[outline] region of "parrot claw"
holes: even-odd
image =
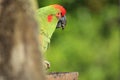
[[[44,62],[44,66],[46,70],[49,69],[50,69],[50,63],[49,62],[45,60]]]

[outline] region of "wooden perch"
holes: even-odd
[[[78,80],[78,77],[79,73],[77,72],[62,72],[58,73],[60,72],[54,72],[56,73],[51,73],[47,75],[47,80]]]

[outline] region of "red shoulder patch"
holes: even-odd
[[[48,15],[48,19],[47,17],[49,23],[50,21],[51,23],[53,16],[54,15]]]

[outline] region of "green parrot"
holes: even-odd
[[[40,39],[41,49],[43,53],[47,50],[47,49],[49,42],[50,44],[50,40],[52,36],[52,35],[56,28],[58,28],[62,27],[63,30],[66,24],[66,17],[65,16],[66,12],[65,7],[64,9],[61,5],[55,4],[53,5],[48,6],[38,9],[37,14],[38,20],[40,24],[39,31],[40,31],[39,34],[39,39],[40,37],[39,41]]]
[[[37,17],[39,24],[40,22],[39,32],[40,30],[39,35],[40,44],[40,48],[43,54],[44,53],[45,53],[48,47],[48,44],[50,44],[50,40],[52,36],[52,35],[56,28],[60,28],[64,29],[64,28],[66,25],[66,15],[65,17],[66,12],[65,8],[63,6],[56,4],[52,5],[51,5],[38,9],[37,12]]]

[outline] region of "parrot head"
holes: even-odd
[[[58,4],[54,4],[52,5],[46,6],[41,8],[37,10],[37,14],[36,14],[38,18],[38,20],[40,24],[40,29],[41,33],[40,31],[41,35],[43,33],[50,37],[50,39],[52,35],[56,28],[60,28],[64,29],[66,25],[66,15],[65,17],[66,13],[66,9],[62,6]]]
[[[66,22],[66,15],[65,17],[66,12],[65,8],[63,6],[56,4],[52,5],[51,6],[58,10],[60,11],[57,13],[56,14],[57,19],[58,17],[58,21],[56,27],[56,28],[60,28],[64,29],[64,28],[66,25],[67,20]],[[53,15],[49,16],[50,17]],[[48,19],[50,19],[49,17]]]

